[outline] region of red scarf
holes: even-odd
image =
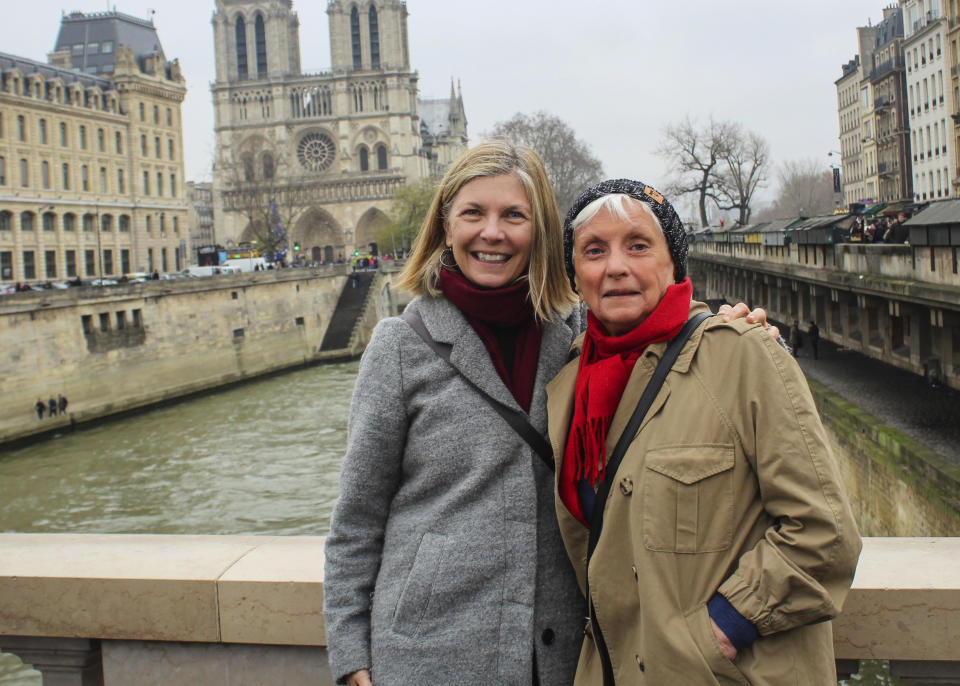
[[[497,372],[518,403],[527,413],[530,409],[541,343],[541,328],[537,322],[529,295],[529,285],[526,279],[505,287],[496,289],[483,289],[476,286],[458,271],[442,269],[440,273],[439,286],[445,297],[459,308],[486,348]],[[507,371],[496,333],[496,328],[516,329],[512,374]]]
[[[649,344],[670,340],[678,334],[687,320],[693,288],[689,278],[680,283],[669,286],[660,302],[641,324],[624,336],[610,337],[592,312],[588,312],[588,325],[580,358],[574,398],[574,411],[559,480],[559,495],[571,514],[588,526],[577,493],[577,484],[582,478],[595,485],[604,478],[607,456],[606,437],[634,365]]]

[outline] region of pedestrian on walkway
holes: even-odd
[[[48,402],[48,412],[50,417],[57,416],[58,404],[57,399],[51,396]]]
[[[46,405],[42,399],[38,399],[35,405],[35,409],[38,415],[38,419],[42,420],[43,418],[46,407]]]
[[[814,321],[812,319],[808,328],[808,335],[809,337],[814,360],[818,360],[818,345],[820,336],[819,329]]]
[[[794,319],[790,332],[789,343],[792,350],[792,353],[795,358],[797,357],[799,348],[802,347],[802,341],[798,319]]]
[[[60,415],[65,415],[66,407],[67,409],[68,402],[67,398],[61,394],[58,394],[58,407]]]

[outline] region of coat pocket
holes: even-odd
[[[705,604],[701,604],[684,616],[691,637],[698,650],[715,678],[717,683],[723,686],[749,686],[750,682],[734,663],[726,658],[712,630],[709,613]]]
[[[726,550],[731,545],[733,533],[733,470],[735,462],[733,445],[703,444],[659,448],[651,450],[645,456],[643,495],[643,544],[648,550],[680,553],[700,553]]]
[[[416,635],[421,621],[426,613],[433,591],[437,575],[440,569],[447,537],[439,534],[425,533],[421,540],[412,566],[398,601],[393,622],[393,632],[413,637]]]

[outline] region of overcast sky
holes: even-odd
[[[514,113],[545,110],[567,121],[600,159],[608,176],[627,176],[662,186],[670,171],[654,153],[662,127],[686,117],[735,119],[768,139],[774,163],[810,157],[829,167],[828,151],[839,149],[835,81],[856,50],[855,27],[882,19],[882,0],[807,0],[801,3],[766,0],[651,2],[644,0],[485,0],[480,3],[446,0],[408,0],[411,61],[420,76],[421,97],[443,97],[449,93],[451,77],[461,82],[471,142]],[[63,5],[63,0],[4,0],[0,51],[43,61],[53,48],[63,10],[100,11],[111,8],[145,19],[155,7],[155,21],[167,58],[180,58],[189,88],[183,108],[187,179],[208,179],[213,150],[213,117],[208,83],[215,80],[212,29],[213,0],[124,0],[109,4],[100,0]],[[326,1],[293,0],[300,20],[301,64],[306,73],[330,68]]]

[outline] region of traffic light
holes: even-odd
[[[300,245],[299,243],[295,243],[294,246],[294,251],[298,252],[299,250],[300,252]]]

